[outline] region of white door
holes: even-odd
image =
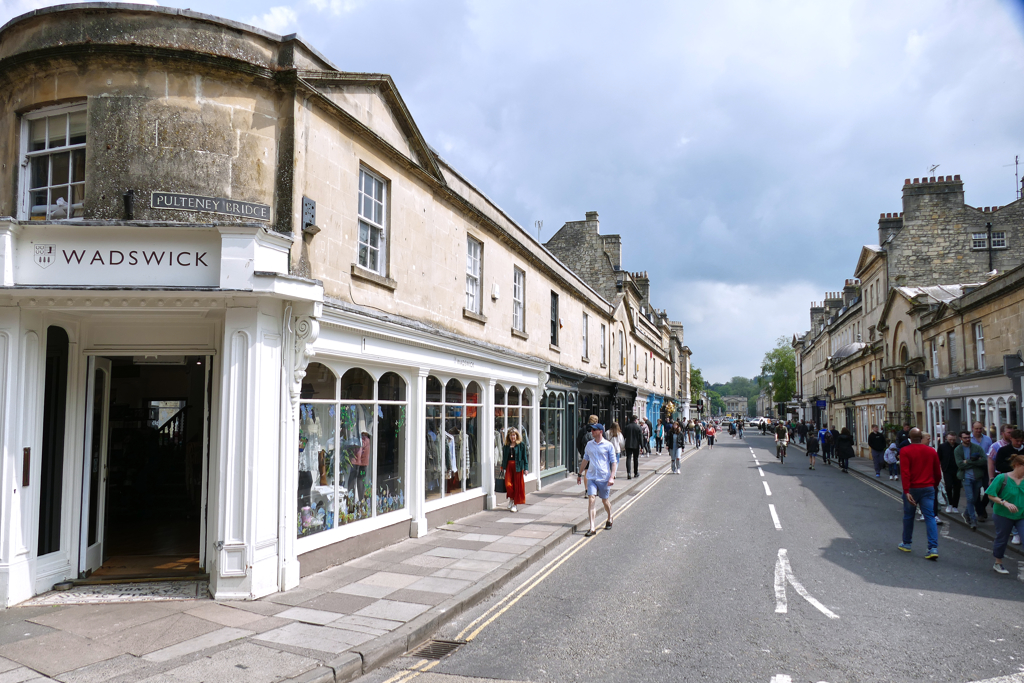
[[[103,546],[104,515],[106,490],[111,368],[111,361],[104,358],[90,357],[85,443],[86,444],[82,520],[82,536],[81,545],[83,549],[80,570],[87,573],[94,571],[102,565],[104,559]]]

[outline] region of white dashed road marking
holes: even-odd
[[[775,572],[775,589],[777,601],[776,613],[786,613],[788,609],[785,598],[785,583],[792,585],[799,595],[830,619],[839,619],[839,616],[834,613],[813,597],[807,591],[795,577],[790,566],[786,549],[779,549]],[[782,587],[782,601],[779,600],[780,575]]]
[[[761,477],[763,477],[765,476],[763,470],[760,466],[758,466],[758,470]]]
[[[792,683],[792,679],[789,675],[780,674],[772,676],[769,683]]]
[[[772,494],[768,484],[766,481],[762,481],[762,483],[764,487],[766,495],[771,496]]]
[[[769,503],[769,509],[776,529],[781,530],[782,528],[781,524],[774,505]]]

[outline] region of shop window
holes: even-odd
[[[387,258],[387,234],[385,205],[386,201],[386,184],[384,180],[364,169],[360,169],[358,200],[359,227],[358,244],[358,265],[382,276],[387,276],[386,262]]]
[[[542,471],[550,468],[561,467],[564,463],[562,455],[565,444],[564,433],[565,417],[565,404],[563,392],[548,391],[543,393],[540,408],[540,467]]]
[[[365,370],[354,368],[345,373],[342,377],[341,382],[341,393],[340,398],[343,400],[373,400],[374,380]]]
[[[521,403],[519,388],[511,387],[506,391],[499,383],[495,388],[495,406],[494,445],[496,453],[500,453],[509,429],[515,428],[519,433],[532,467],[533,452],[530,440],[531,436],[529,431],[532,394],[523,393],[523,397],[526,402]]]
[[[438,403],[442,402],[442,385],[438,379],[432,375],[427,377],[426,388],[426,401],[429,403]]]
[[[26,173],[24,187],[22,217],[31,220],[79,219],[84,217],[86,150],[86,105],[76,105],[71,107],[55,108],[29,114],[24,117],[24,129]]]
[[[481,391],[477,382],[470,382],[464,393],[462,382],[452,378],[445,386],[443,397],[440,391],[430,392],[425,410],[426,429],[425,478],[425,500],[429,501],[481,487]],[[434,382],[439,390],[441,382],[432,376],[428,376],[428,386]]]
[[[333,529],[343,525],[404,508],[406,504],[405,483],[407,394],[406,381],[394,373],[385,373],[377,383],[368,372],[360,368],[353,368],[344,373],[338,383],[333,372],[322,364],[314,363],[308,367],[300,407],[297,535],[302,538]]]

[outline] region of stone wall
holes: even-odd
[[[617,235],[601,235],[599,229],[599,219],[596,210],[586,213],[586,220],[567,222],[544,244],[558,259],[578,275],[607,300],[613,300],[618,292],[617,282],[622,278],[618,271],[621,269],[621,237]]]
[[[959,176],[937,176],[939,177],[907,179],[903,188],[903,215],[883,214],[879,222],[880,239],[892,234],[891,242],[883,245],[888,253],[890,273],[895,281],[892,285],[922,286],[985,281],[985,274],[994,269],[1004,272],[1019,265],[1024,259],[1024,202],[1018,200],[1001,207],[972,207],[964,203],[964,185]],[[986,223],[991,223],[993,231],[1006,233],[1007,248],[992,250],[992,265],[990,269],[988,249],[972,250],[972,233],[986,232]]]

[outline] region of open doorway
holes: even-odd
[[[88,530],[83,571],[90,579],[127,579],[202,576],[201,534],[203,511],[203,476],[208,433],[209,358],[204,356],[94,357],[90,397],[86,509]]]

